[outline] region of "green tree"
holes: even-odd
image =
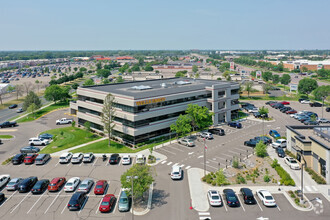
[[[81,72],[87,72],[87,68],[83,67],[82,67],[78,70]]]
[[[313,92],[313,96],[314,94],[315,99],[319,100],[323,100],[323,98],[326,98],[330,96],[330,85],[324,85],[317,87]]]
[[[38,108],[39,109],[37,105],[35,103],[31,103],[33,104],[29,105],[28,109],[27,107],[27,112],[32,114],[35,119],[36,115],[35,117],[35,112]]]
[[[127,194],[133,197],[133,201],[136,198],[143,198],[143,194],[147,191],[154,180],[150,166],[146,165],[135,164],[125,172],[122,175],[120,179],[121,181],[122,188],[131,189],[132,183],[131,181],[133,181],[133,186],[134,192],[133,190],[134,195],[131,195],[132,190],[128,191]]]
[[[89,78],[91,79],[87,79],[83,84],[83,86],[91,86],[95,84],[93,79]]]
[[[73,68],[75,72],[79,69],[76,67]]]
[[[7,90],[8,93],[11,93],[15,91],[15,86],[8,85],[6,90]]]
[[[140,66],[137,64],[136,64],[130,69],[133,71],[140,71]]]
[[[307,72],[308,70],[308,68],[304,66],[301,68],[302,73],[303,72]]]
[[[283,74],[281,78],[280,76],[280,80],[281,84],[286,85],[287,85],[291,82],[291,78],[289,74]]]
[[[200,78],[200,74],[198,73],[197,72],[194,76],[195,80],[196,79]]]
[[[248,97],[251,97],[249,96],[250,94],[250,93],[253,89],[253,82],[251,81],[247,82],[245,84],[245,91],[249,92],[248,93]]]
[[[272,79],[272,72],[267,71],[262,73],[262,78],[266,81],[268,82],[269,81]]]
[[[216,184],[219,186],[227,185],[229,184],[227,178],[226,180],[226,176],[224,174],[223,169],[219,169],[216,173]]]
[[[175,75],[175,77],[186,77],[186,75],[187,71],[178,71]]]
[[[195,65],[192,66],[192,71],[195,73],[199,72],[198,71],[198,67]]]
[[[108,78],[104,78],[102,81],[103,84],[110,84],[110,80]]]
[[[97,70],[102,69],[102,63],[101,62],[97,62],[96,64]]]
[[[115,99],[113,95],[109,93],[106,97],[104,103],[102,111],[102,119],[101,119],[104,126],[104,130],[108,135],[108,144],[110,147],[111,141],[109,140],[111,140],[113,128],[115,127],[114,120],[116,111],[115,108]]]
[[[121,73],[125,73],[124,72],[129,69],[129,64],[127,63],[125,64],[117,70]]]
[[[326,70],[322,68],[322,69],[319,70],[318,69],[317,74],[319,77],[330,78],[330,70]]]
[[[111,76],[110,70],[106,69],[98,69],[96,74],[98,74],[96,75],[100,77],[107,78],[110,74]]]
[[[272,80],[273,84],[278,84],[280,81],[280,76],[276,74],[275,73],[272,77]]]
[[[212,119],[213,113],[209,111],[209,109],[208,108],[204,106],[200,106],[196,104],[188,104],[188,108],[186,109],[186,113],[187,113],[191,120],[191,125],[192,123],[193,130],[195,130],[195,128],[204,129],[208,127],[213,124],[213,120]]]
[[[77,83],[73,83],[71,86],[72,89],[77,90],[77,89],[79,86],[79,84]]]
[[[267,146],[262,142],[264,141],[260,141],[259,144],[258,142],[255,148],[255,152],[258,157],[263,157],[267,156]]]
[[[317,81],[313,79],[305,78],[301,80],[300,79],[298,86],[298,92],[304,94],[308,95],[307,96],[314,90],[318,87]]]
[[[90,132],[91,130],[91,123],[88,121],[87,120],[84,124],[84,126],[87,132]]]
[[[38,80],[35,81],[35,82],[37,86],[37,90],[39,94],[39,89],[41,82]]]
[[[32,91],[31,90],[25,98],[23,105],[23,107],[22,107],[25,112],[32,103],[34,103],[35,104],[37,109],[39,109],[41,106],[41,101],[37,95]]]
[[[261,108],[260,107],[258,112],[262,115],[268,114],[269,113],[269,109],[263,106]]]
[[[18,97],[22,95],[23,95],[23,91],[24,91],[23,85],[18,84],[18,85],[15,86],[15,90],[16,98],[18,101]]]
[[[52,86],[47,87],[45,91],[45,95],[44,96],[46,100],[50,101],[54,101],[56,104],[56,101],[63,100],[64,100],[70,97],[69,92],[69,88],[57,85],[50,85]]]
[[[267,84],[263,84],[262,87],[265,94],[267,94],[270,89],[271,91],[272,87],[270,84],[266,83]]]
[[[147,71],[153,71],[154,70],[152,66],[151,66],[149,62],[145,67],[144,70]]]
[[[180,115],[177,119],[175,123],[170,125],[170,129],[178,134],[178,136],[185,136],[187,133],[191,132],[191,120],[189,116],[187,115]]]

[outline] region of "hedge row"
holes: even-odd
[[[306,167],[305,169],[311,176],[313,180],[319,184],[326,184],[326,182],[324,178],[323,178],[314,171],[313,169]]]
[[[271,166],[276,170],[281,179],[280,178],[280,182],[282,185],[289,186],[295,186],[295,182],[294,181],[291,177],[280,165],[276,159],[275,159],[272,164]]]

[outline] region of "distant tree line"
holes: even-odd
[[[78,73],[70,75],[65,75],[56,80],[54,79],[53,79],[48,83],[51,85],[61,84],[67,82],[72,81],[78,78],[82,78],[84,74],[82,72],[78,72]]]

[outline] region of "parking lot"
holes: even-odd
[[[86,218],[100,218],[117,217],[122,219],[125,214],[118,211],[117,206],[108,214],[101,213],[97,210],[104,195],[94,195],[93,189],[88,193],[87,200],[80,211],[69,211],[67,205],[73,193],[64,192],[62,188],[59,192],[52,193],[47,191],[40,195],[34,195],[30,193],[20,193],[16,191],[9,191],[1,188],[1,192],[5,193],[6,199],[0,206],[0,219],[26,219],[26,216],[32,216],[36,219],[41,219],[52,218],[60,216],[65,219]],[[108,161],[103,161],[102,158],[95,158],[92,163],[68,164],[58,164],[58,158],[53,158],[44,165],[38,166],[34,164],[30,165],[14,165],[10,164],[5,166],[1,166],[0,172],[10,174],[12,178],[20,177],[25,178],[31,176],[36,176],[40,179],[47,179],[51,180],[55,177],[65,177],[67,180],[72,177],[78,177],[82,180],[86,178],[92,178],[95,182],[101,179],[107,180],[109,184],[107,194],[113,194],[118,198],[121,191],[120,175],[133,165],[135,161],[133,157],[131,165],[122,165],[121,163],[114,165],[110,165]]]

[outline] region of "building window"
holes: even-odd
[[[234,99],[236,100],[231,100],[231,104],[232,106],[235,105],[239,104],[239,103],[238,99]]]
[[[238,94],[239,90],[240,89],[234,89],[232,90],[231,91],[231,95],[235,95]]]
[[[221,98],[225,96],[225,91],[218,91],[218,98]]]
[[[218,106],[219,111],[220,109],[224,109],[225,107],[225,102],[220,102],[219,101]]]

